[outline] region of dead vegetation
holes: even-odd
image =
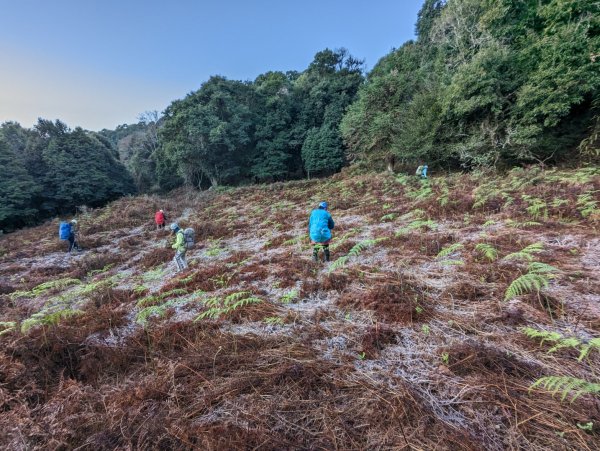
[[[6,449],[313,449],[596,449],[600,432],[600,402],[596,391],[600,354],[594,346],[600,335],[598,208],[600,176],[595,168],[543,172],[534,168],[528,173],[452,175],[423,182],[405,176],[340,174],[326,180],[303,181],[200,194],[182,190],[165,197],[126,198],[80,218],[85,253],[67,256],[56,236],[57,221],[21,231],[0,239],[0,446]],[[330,265],[313,264],[305,230],[309,210],[321,199],[329,199],[336,224]],[[174,275],[166,232],[153,230],[153,211],[163,207],[171,219],[195,228],[199,245],[188,254],[190,270]],[[534,336],[554,337],[555,342],[539,342]]]

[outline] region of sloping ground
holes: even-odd
[[[575,171],[516,170],[506,175],[456,175],[424,181],[402,176],[341,174],[330,179],[244,188],[215,193],[177,192],[166,198],[148,197],[125,199],[81,217],[83,254],[68,256],[56,238],[56,221],[1,238],[0,447],[16,449],[597,449],[600,433],[600,375],[600,241],[598,237],[600,173],[594,167]],[[336,225],[331,265],[314,264],[306,237],[308,211],[322,199],[329,200]],[[198,247],[187,254],[191,270],[176,275],[166,233],[153,230],[152,217],[158,207],[197,231]]]

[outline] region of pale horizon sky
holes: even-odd
[[[253,80],[257,75],[272,70],[305,70],[316,52],[327,48],[346,47],[354,57],[365,58],[368,69],[393,48],[414,37],[414,25],[423,0],[379,1],[340,0],[295,2],[268,0],[245,1],[223,0],[219,2],[178,0],[167,3],[156,0],[56,0],[52,2],[37,0],[0,0],[0,123],[11,120],[29,128],[41,117],[52,120],[60,119],[72,128],[79,126],[90,130],[113,129],[120,124],[137,122],[138,114],[150,110],[162,111],[173,101],[196,89],[212,75],[222,75],[230,79]]]

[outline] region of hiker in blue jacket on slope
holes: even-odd
[[[334,222],[331,215],[328,211],[328,203],[324,201],[319,204],[318,208],[312,211],[309,221],[309,235],[313,246],[313,259],[315,262],[319,261],[319,250],[323,249],[326,262],[330,260],[329,244],[331,240],[332,236],[331,230],[334,228]]]

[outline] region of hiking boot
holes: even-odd
[[[325,261],[328,262],[330,261],[330,252],[328,248],[326,248],[324,249]]]

